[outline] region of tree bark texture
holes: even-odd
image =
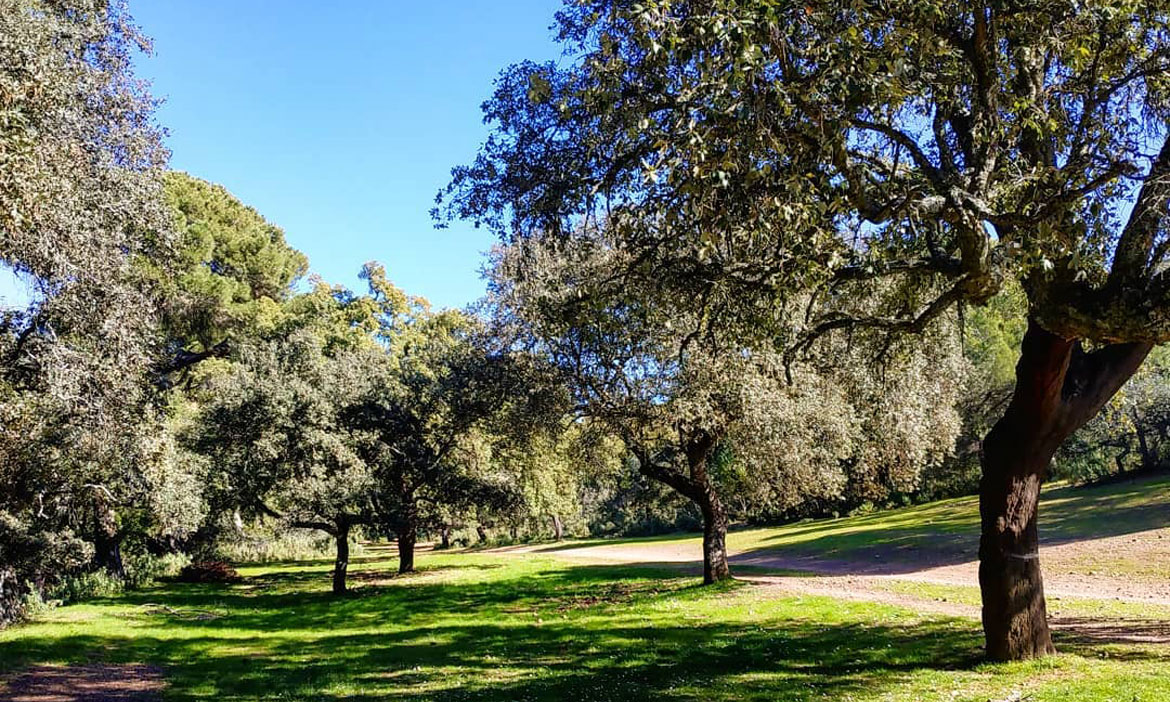
[[[1116,344],[1086,352],[1079,341],[1064,339],[1045,330],[1032,319],[1023,340],[1013,397],[1003,417],[995,424],[983,442],[980,500],[981,528],[979,580],[983,599],[982,617],[988,658],[1002,661],[1035,658],[1055,652],[1048,626],[1040,563],[1037,512],[1040,490],[1053,456],[1067,437],[1094,416],[1141,364],[1151,347],[1147,344]]]
[[[417,540],[417,526],[411,521],[402,525],[397,531],[397,546],[399,557],[399,566],[398,571],[400,574],[414,572],[415,568],[414,560],[415,554],[415,548]]]

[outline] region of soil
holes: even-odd
[[[90,664],[86,665],[37,665],[21,671],[0,688],[0,702],[158,702],[165,684],[161,669],[154,666],[135,664],[116,665],[108,664]]]
[[[1170,527],[1118,536],[1041,546],[1046,593],[1050,596],[1116,600],[1170,606],[1170,573],[1161,567],[1170,562]],[[936,584],[973,586],[977,584],[978,562],[974,561],[938,565],[927,556],[911,562],[897,549],[875,546],[846,559],[828,559],[786,554],[780,551],[761,551],[730,555],[730,564],[849,578],[897,579]],[[497,549],[502,552],[540,552],[561,557],[630,563],[698,564],[700,552],[692,543],[647,543],[640,544],[600,545],[573,548],[538,546]]]
[[[874,547],[847,559],[825,559],[791,555],[778,551],[758,551],[730,556],[731,564],[781,571],[799,571],[801,575],[768,575],[739,571],[737,579],[788,592],[896,605],[927,614],[979,618],[979,606],[893,591],[888,587],[892,580],[945,585],[974,586],[978,584],[978,563],[974,561],[939,565],[927,557],[923,566],[908,560],[895,549]],[[1170,527],[1112,537],[1048,545],[1041,548],[1046,594],[1054,601],[1064,598],[1107,600],[1170,606],[1170,574],[1159,566],[1170,562]],[[538,546],[496,549],[508,553],[540,553],[577,560],[685,566],[688,571],[700,571],[699,549],[692,543],[648,543],[636,544],[597,545],[574,548]],[[1052,615],[1049,622],[1060,641],[1170,644],[1170,622],[1155,617],[1131,620],[1114,617],[1090,618]]]

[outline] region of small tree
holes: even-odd
[[[378,484],[376,508],[381,521],[397,538],[400,573],[413,572],[415,548],[421,529],[441,528],[451,512],[462,513],[474,506],[481,514],[514,510],[520,495],[499,477],[476,470],[478,434],[496,428],[506,415],[516,419],[509,429],[518,435],[547,414],[540,406],[539,393],[532,393],[522,367],[508,354],[492,353],[476,335],[475,320],[453,311],[432,314],[417,307],[408,320],[400,316],[384,326],[388,350],[367,367],[354,402],[346,407],[341,418],[350,431],[359,455],[372,467]]]
[[[265,343],[242,351],[235,371],[217,379],[210,388],[199,426],[191,438],[191,447],[211,463],[217,489],[230,495],[233,503],[253,514],[276,517],[291,527],[322,530],[336,541],[333,593],[345,593],[351,531],[354,526],[372,523],[376,483],[373,472],[355,451],[341,417],[357,379],[366,372],[362,361],[373,357],[356,352],[340,357],[326,356],[320,339],[302,331],[286,341]]]

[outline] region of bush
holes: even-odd
[[[125,585],[123,581],[103,570],[96,570],[63,577],[58,583],[47,590],[47,600],[60,600],[62,604],[71,604],[97,598],[112,597],[123,592]]]
[[[21,616],[26,619],[35,619],[46,614],[54,608],[59,602],[45,599],[40,589],[35,587],[30,582],[26,586],[27,592],[24,596],[21,603]]]
[[[151,585],[160,578],[178,575],[184,567],[190,563],[190,558],[184,554],[175,553],[158,556],[148,553],[127,555],[124,560],[126,573],[125,587],[132,590],[145,588]]]
[[[327,558],[332,559],[335,554],[335,545],[332,536],[314,530],[290,529],[270,536],[263,534],[257,537],[249,537],[220,543],[215,550],[216,558],[235,563],[267,563],[279,561],[295,561]],[[351,557],[361,556],[363,547],[351,538],[350,550]]]
[[[187,565],[180,570],[177,580],[187,583],[228,583],[237,582],[242,579],[234,568],[226,562],[220,561],[205,561]]]

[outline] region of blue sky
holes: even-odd
[[[313,270],[332,282],[358,287],[357,271],[366,260],[381,260],[397,284],[442,306],[461,306],[482,295],[481,254],[493,243],[490,234],[460,224],[436,232],[428,215],[436,191],[447,182],[451,166],[470,160],[487,133],[479,106],[490,94],[494,77],[508,64],[524,59],[545,60],[560,56],[549,29],[559,0],[441,0],[420,3],[403,0],[346,0],[338,2],[255,0],[130,0],[133,16],[154,41],[154,55],[139,60],[138,75],[152,80],[155,95],[165,100],[157,117],[168,128],[173,167],[223,185],[285,231],[290,243],[308,254]]]

